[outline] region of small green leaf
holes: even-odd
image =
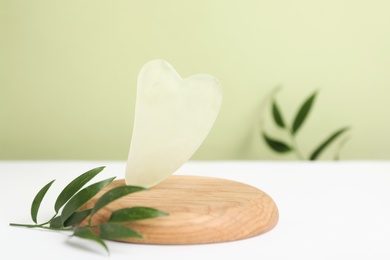
[[[97,202],[95,204],[94,208],[92,209],[91,216],[93,215],[99,210],[111,202],[122,197],[131,193],[143,190],[146,190],[146,188],[135,186],[119,186],[110,190],[101,196]]]
[[[35,224],[36,222],[37,224],[37,216],[40,206],[41,203],[44,197],[48,190],[51,186],[55,180],[53,180],[47,184],[38,192],[33,200],[31,207],[31,217]]]
[[[305,120],[310,111],[311,108],[317,94],[317,92],[316,92],[310,96],[303,104],[300,108],[294,120],[293,125],[291,131],[292,134],[294,134],[298,131]]]
[[[104,239],[111,239],[113,240],[127,238],[143,238],[143,236],[129,227],[114,223],[104,223],[99,226],[100,228],[100,237]]]
[[[64,226],[67,227],[74,225],[80,222],[86,218],[91,213],[92,209],[86,209],[88,210],[78,211],[74,212],[64,223]]]
[[[327,138],[324,142],[320,144],[318,148],[314,150],[310,157],[310,160],[316,160],[317,158],[326,147],[340,135],[344,132],[348,130],[348,126],[337,131]]]
[[[113,177],[93,184],[81,190],[69,200],[67,204],[65,204],[64,208],[63,208],[61,216],[63,224],[78,208],[79,208],[88,201],[100,191],[115,179],[115,177]]]
[[[273,139],[269,137],[264,133],[263,132],[263,137],[270,148],[271,148],[275,151],[280,153],[284,153],[289,152],[292,150],[290,146],[278,140]]]
[[[98,243],[105,248],[105,249],[108,253],[109,251],[107,246],[101,238],[93,233],[90,228],[79,226],[77,227],[75,227],[74,230],[73,236],[75,236],[81,238],[86,239],[97,242]]]
[[[61,228],[63,224],[61,218],[61,216],[58,216],[54,218],[50,221],[50,226],[51,228],[55,228],[57,229]]]
[[[131,208],[126,208],[117,210],[112,213],[109,222],[128,222],[140,220],[145,219],[161,217],[170,215],[166,213],[153,208],[145,207],[133,207]]]
[[[278,106],[276,102],[276,100],[274,100],[272,106],[272,112],[274,120],[277,125],[282,128],[285,128],[285,124],[282,116]]]
[[[64,204],[77,192],[88,182],[105,168],[104,166],[102,167],[98,167],[90,170],[84,173],[75,179],[66,186],[62,191],[58,197],[55,203],[55,208],[56,214]]]

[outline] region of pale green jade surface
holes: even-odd
[[[222,89],[220,83],[215,77],[205,74],[192,75],[184,80],[167,61],[161,60],[152,60],[143,66],[138,76],[134,124],[132,138],[126,168],[126,184],[146,187],[150,187],[159,183],[172,174],[186,162],[195,152],[202,143],[211,129],[219,112],[222,101]]]

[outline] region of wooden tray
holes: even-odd
[[[278,223],[278,209],[272,198],[262,191],[249,185],[229,180],[207,177],[185,176],[171,176],[161,183],[145,191],[137,192],[116,200],[96,213],[91,224],[97,224],[107,221],[113,211],[122,208],[136,206],[143,206],[152,207],[167,212],[169,216],[151,219],[142,220],[125,224],[143,235],[142,239],[136,238],[119,240],[125,242],[148,244],[196,244],[224,242],[248,238],[264,233],[272,229]],[[124,180],[118,180],[113,182],[94,198],[86,204],[83,208],[91,208],[102,193],[119,185],[125,185]]]

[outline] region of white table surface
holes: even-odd
[[[43,200],[38,218],[43,221],[52,216],[54,202],[62,188],[75,177],[92,168],[103,165],[108,167],[92,181],[114,176],[124,178],[125,162],[115,161],[0,161],[0,204],[1,208],[0,221],[0,259],[175,259],[298,259],[302,260],[337,259],[390,259],[390,161],[326,162],[276,162],[242,161],[188,162],[174,174],[196,175],[225,178],[249,184],[266,192],[275,200],[280,212],[280,219],[278,225],[268,233],[252,238],[234,242],[200,245],[170,246],[147,245],[107,242],[110,252],[109,256],[95,243],[74,238],[60,232],[14,227],[9,226],[9,222],[20,223],[32,223],[30,219],[30,208],[31,202],[37,191],[52,179],[57,179]]]

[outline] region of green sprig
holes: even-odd
[[[92,216],[101,209],[115,200],[135,192],[146,190],[146,188],[135,186],[119,186],[108,191],[100,197],[93,208],[79,211],[81,207],[115,179],[114,177],[93,184],[83,188],[90,180],[102,171],[105,167],[97,167],[82,174],[68,184],[61,192],[56,200],[54,207],[55,213],[48,221],[38,224],[37,217],[42,201],[48,191],[55,180],[53,180],[40,189],[34,198],[31,207],[31,219],[36,224],[24,224],[10,223],[11,226],[25,227],[30,228],[38,228],[62,231],[70,231],[74,233],[71,236],[89,240],[98,243],[109,253],[109,249],[103,239],[142,238],[142,235],[123,224],[123,223],[145,219],[168,216],[168,214],[153,208],[141,207],[124,208],[114,211],[108,221],[95,226],[91,225]],[[82,226],[78,225],[81,221],[89,217],[88,224]]]
[[[307,119],[309,114],[312,109],[313,105],[318,93],[317,91],[315,92],[306,99],[299,108],[291,124],[291,125],[286,124],[278,104],[275,97],[276,92],[271,96],[272,102],[272,114],[273,120],[276,126],[287,132],[290,138],[289,141],[280,140],[276,138],[269,136],[264,129],[261,129],[261,134],[266,144],[274,151],[278,153],[283,153],[283,154],[292,152],[296,155],[298,159],[305,160],[306,158],[309,160],[317,160],[324,151],[327,148],[346,131],[349,130],[349,127],[344,127],[336,131],[327,138],[322,142],[321,142],[317,148],[313,149],[312,153],[306,157],[302,153],[299,148],[296,140],[296,136],[298,132],[301,128]],[[339,160],[339,150],[334,158]],[[342,146],[345,142],[343,142],[339,149],[340,150]]]

